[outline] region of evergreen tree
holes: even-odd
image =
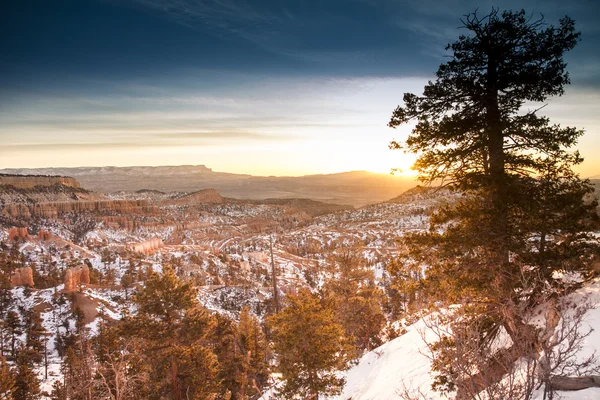
[[[91,398],[93,394],[93,380],[96,367],[96,364],[89,333],[86,329],[70,334],[65,341],[66,345],[65,352],[61,368],[64,377],[63,390],[64,394],[68,399],[79,400],[87,400]]]
[[[214,352],[217,356],[219,365],[217,378],[221,385],[229,391],[228,395],[233,399],[243,399],[242,395],[243,377],[243,353],[236,329],[235,322],[223,316],[217,315],[215,317],[216,323],[212,334],[215,339],[214,348]]]
[[[32,351],[32,355],[34,363],[41,363],[44,352],[44,336],[46,332],[45,328],[43,327],[42,320],[39,313],[31,310],[26,314],[25,323],[26,343],[26,347]]]
[[[19,354],[16,361],[16,369],[15,384],[13,396],[14,399],[23,400],[36,400],[40,398],[40,391],[39,380],[34,370],[33,361],[30,355],[30,353],[23,348],[19,348]]]
[[[181,281],[170,267],[165,266],[162,274],[151,273],[144,287],[135,294],[135,300],[139,310],[137,315],[127,321],[122,328],[124,337],[134,337],[141,341],[145,350],[145,363],[150,367],[149,392],[149,399],[158,399],[164,396],[169,396],[174,400],[186,398],[209,398],[221,391],[217,378],[218,366],[217,357],[213,352],[214,338],[211,334],[215,323],[214,318],[198,303],[196,290],[188,283]]]
[[[269,374],[269,368],[267,360],[267,345],[264,333],[256,316],[251,314],[249,307],[244,307],[240,315],[239,330],[239,340],[241,349],[243,377],[241,386],[242,388],[242,395],[250,396],[251,392],[256,396],[256,388],[261,389],[266,386]]]
[[[331,270],[332,278],[327,281],[323,288],[325,295],[329,297],[335,306],[337,319],[345,329],[345,334],[354,345],[357,351],[356,357],[364,350],[368,351],[381,344],[379,335],[385,323],[385,317],[381,308],[383,293],[374,283],[374,272],[365,266],[365,261],[350,250],[334,256]]]
[[[9,273],[4,271],[3,268],[0,268],[0,319],[4,319],[7,313],[12,302],[12,294],[10,284]]]
[[[416,125],[404,144],[394,141],[389,147],[402,148],[420,155],[414,166],[420,174],[420,179],[428,183],[441,182],[464,192],[466,196],[456,204],[444,207],[433,215],[430,233],[407,236],[411,269],[426,267],[426,277],[421,283],[434,299],[476,305],[469,317],[489,345],[502,326],[515,342],[525,343],[519,350],[527,355],[536,356],[542,347],[536,329],[525,322],[522,310],[531,308],[539,295],[567,285],[557,273],[568,271],[586,277],[598,252],[598,241],[588,234],[597,218],[595,211],[597,203],[589,198],[594,189],[570,170],[582,160],[577,152],[568,152],[584,132],[575,128],[551,124],[548,118],[538,115],[539,109],[523,111],[525,102],[542,102],[551,96],[562,95],[569,79],[562,53],[574,48],[580,37],[569,17],[561,19],[558,27],[546,25],[542,17],[536,19],[523,11],[499,13],[495,8],[488,16],[480,17],[475,13],[466,16],[463,22],[468,33],[446,47],[452,52],[451,60],[439,67],[435,80],[427,84],[421,96],[408,93],[404,95],[404,105],[394,110],[389,126],[396,127],[414,120]],[[531,282],[537,282],[537,287],[531,288]]]
[[[8,333],[8,337],[10,341],[11,357],[12,360],[16,360],[16,353],[18,340],[18,336],[22,333],[22,326],[20,318],[18,314],[14,311],[8,311],[5,322]]]
[[[126,271],[121,278],[120,282],[122,287],[125,291],[125,298],[128,299],[129,297],[129,289],[133,286],[134,280],[132,273],[128,271]]]
[[[337,372],[346,368],[349,350],[344,333],[343,327],[336,321],[334,307],[330,302],[323,301],[316,295],[306,290],[302,290],[295,296],[288,296],[287,300],[289,304],[286,308],[269,318],[269,324],[272,331],[275,352],[278,358],[278,367],[284,381],[284,385],[277,393],[284,398],[289,399],[298,397],[316,399],[321,395],[332,395],[340,393],[345,382],[344,378],[337,377]]]
[[[8,364],[3,357],[0,357],[0,399],[5,400],[11,398],[13,393],[15,389],[15,376],[13,372],[10,368]]]

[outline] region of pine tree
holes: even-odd
[[[32,357],[31,359],[30,354],[25,348],[20,348],[16,363],[16,368],[15,385],[13,397],[20,400],[36,400],[40,398],[40,391],[39,380],[34,370]]]
[[[135,300],[139,310],[137,315],[126,322],[122,327],[124,337],[132,337],[141,340],[146,351],[144,361],[150,369],[149,390],[149,399],[156,399],[169,395],[173,400],[179,400],[188,396],[192,398],[209,398],[217,394],[221,389],[217,377],[218,366],[217,357],[211,349],[214,343],[212,333],[215,322],[213,317],[198,303],[196,290],[188,283],[181,281],[170,267],[164,266],[162,274],[151,273],[144,287],[135,294]]]
[[[0,319],[4,319],[7,313],[12,302],[12,293],[10,289],[10,284],[9,273],[4,271],[3,268],[0,271]]]
[[[385,317],[381,308],[381,303],[383,299],[383,292],[374,284],[374,272],[365,266],[365,260],[358,256],[353,251],[346,251],[334,257],[331,270],[332,278],[327,281],[323,288],[325,295],[329,297],[335,306],[337,320],[345,328],[345,334],[353,343],[357,352],[355,356],[359,356],[362,351],[369,350],[381,344],[379,335],[385,323]]]
[[[18,340],[18,336],[22,333],[22,326],[20,318],[18,314],[14,311],[9,311],[7,314],[5,323],[8,331],[8,336],[10,341],[11,355],[11,360],[16,360],[16,353]]]
[[[10,368],[8,364],[3,357],[0,357],[0,399],[10,399],[15,389],[15,376],[13,372]]]
[[[243,353],[237,331],[235,322],[221,315],[215,315],[216,322],[212,334],[214,338],[214,352],[218,358],[219,369],[217,378],[221,385],[228,390],[232,399],[243,399],[242,392],[244,368],[243,361]]]
[[[42,324],[42,320],[39,313],[31,310],[26,315],[25,323],[26,343],[26,347],[32,351],[32,355],[34,363],[41,363],[43,358],[44,350],[43,336],[45,335],[46,331]]]
[[[94,375],[96,368],[96,363],[89,334],[85,329],[78,333],[74,333],[68,337],[66,349],[61,368],[64,378],[64,392],[68,399],[79,400],[88,400],[93,395]]]
[[[252,394],[256,395],[256,388],[261,389],[266,386],[269,374],[269,369],[267,357],[267,345],[264,333],[256,316],[251,314],[249,307],[244,307],[240,315],[239,329],[239,338],[242,362],[243,377],[242,388],[242,394],[249,396]]]
[[[275,352],[278,358],[278,368],[285,383],[277,393],[287,400],[299,396],[305,398],[318,399],[320,395],[332,395],[340,393],[345,382],[344,378],[340,378],[336,373],[346,368],[349,350],[344,333],[343,327],[336,321],[334,308],[332,304],[322,300],[316,295],[306,290],[302,290],[295,296],[288,296],[287,300],[289,304],[286,308],[269,318],[269,324],[272,331]]]
[[[444,207],[433,215],[430,232],[407,236],[409,269],[427,268],[422,289],[436,300],[478,305],[464,318],[470,318],[489,345],[502,326],[515,342],[523,343],[520,354],[535,357],[542,347],[536,329],[525,322],[522,310],[531,309],[540,294],[555,292],[566,285],[557,274],[567,271],[586,277],[598,252],[598,241],[589,234],[595,220],[597,203],[589,198],[594,189],[572,172],[571,168],[583,161],[578,152],[569,152],[583,132],[575,128],[550,124],[549,118],[537,115],[541,108],[529,111],[522,110],[526,102],[544,102],[548,97],[562,95],[569,78],[562,55],[575,47],[580,37],[570,17],[561,19],[558,27],[546,25],[542,17],[536,19],[522,11],[500,13],[494,8],[489,15],[480,18],[476,13],[467,15],[462,23],[468,32],[446,48],[452,52],[452,59],[439,67],[435,80],[427,84],[421,96],[405,93],[403,106],[394,110],[389,126],[396,127],[414,120],[416,124],[405,143],[393,141],[390,148],[403,148],[419,155],[414,167],[426,183],[440,182],[463,191],[466,195],[458,203]]]

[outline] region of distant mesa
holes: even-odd
[[[32,189],[38,186],[53,186],[58,184],[74,188],[81,188],[80,183],[75,179],[70,177],[60,176],[34,175],[22,175],[0,174],[0,185],[8,185],[20,189]]]
[[[186,166],[96,167],[25,169],[2,169],[0,173],[21,174],[50,174],[74,177],[88,190],[104,193],[123,191],[130,192],[145,189],[152,189],[163,192],[194,192],[200,188],[212,188],[225,198],[248,199],[276,199],[307,198],[332,204],[349,205],[357,207],[387,200],[416,185],[413,177],[403,177],[359,171],[332,174],[267,177],[214,171],[204,165]],[[160,193],[141,192],[151,197]]]
[[[224,199],[216,190],[212,189],[205,189],[198,191],[184,195],[172,201],[176,204],[181,205],[206,204],[220,204],[224,203]]]

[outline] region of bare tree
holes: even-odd
[[[95,389],[95,398],[99,399],[122,400],[131,400],[143,398],[143,388],[147,385],[149,377],[147,372],[141,367],[142,363],[136,363],[137,355],[141,351],[139,343],[132,339],[128,339],[123,345],[121,349],[110,352],[106,348],[104,352],[105,356],[103,361],[98,364],[94,383]]]
[[[538,307],[531,313],[531,308],[523,305],[515,305],[511,313],[518,315],[531,326],[531,330],[521,330],[524,335],[534,331],[536,347],[533,352],[529,345],[531,338],[513,338],[501,327],[491,335],[486,328],[493,322],[494,316],[487,316],[476,312],[477,304],[470,304],[433,314],[424,320],[426,327],[420,332],[428,347],[428,355],[432,364],[432,370],[436,371],[433,388],[457,399],[505,399],[510,398],[531,399],[536,391],[543,390],[544,399],[552,400],[559,390],[577,390],[593,387],[600,387],[600,363],[595,353],[586,357],[581,356],[583,344],[593,330],[584,322],[584,315],[594,307],[590,301],[578,301],[576,305],[569,297],[557,298],[551,295],[540,298]],[[399,395],[408,400],[424,398],[422,393],[405,390]]]

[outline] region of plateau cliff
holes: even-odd
[[[31,189],[37,186],[52,186],[58,184],[74,188],[80,188],[79,182],[75,179],[70,177],[60,176],[32,175],[22,175],[0,174],[0,185],[9,185],[21,189]]]

